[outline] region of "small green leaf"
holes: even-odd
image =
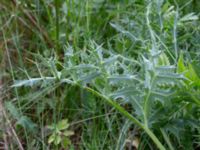
[[[178,73],[182,73],[188,71],[184,64],[183,54],[181,52],[179,59],[178,60],[177,67],[177,71]]]
[[[169,60],[166,54],[164,53],[163,53],[159,55],[158,60],[158,65],[161,66],[169,66],[170,64]]]
[[[186,72],[185,76],[192,81],[192,84],[199,85],[200,85],[200,80],[193,67],[189,62],[188,67],[188,72]]]
[[[66,148],[71,144],[70,140],[67,138],[63,138],[62,141],[63,147]]]
[[[51,130],[55,130],[56,126],[54,125],[48,125],[47,128]]]
[[[56,134],[54,132],[48,139],[48,143],[50,144],[55,140]]]
[[[68,128],[69,126],[68,119],[64,119],[62,120],[59,122],[58,122],[57,126],[58,130],[63,130]]]
[[[185,66],[184,64],[183,55],[181,54],[179,59],[178,61],[177,68],[177,72],[180,73],[184,73],[185,77],[190,80],[190,84],[192,81],[193,86],[194,85],[200,86],[200,79],[194,69],[192,65],[193,64],[188,63],[187,65],[189,66]]]
[[[60,135],[56,135],[55,137],[54,144],[57,145],[61,143],[61,136]]]
[[[74,133],[73,131],[66,131],[62,133],[64,134],[63,135],[67,137],[75,134]]]

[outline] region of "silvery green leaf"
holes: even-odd
[[[45,80],[48,81],[53,81],[57,78],[53,77],[44,77],[40,78],[31,78],[27,80],[19,80],[15,81],[13,85],[10,87],[15,87],[28,86],[32,86],[40,82]]]
[[[36,124],[32,122],[32,120],[26,116],[21,116],[23,117],[20,117],[18,121],[17,120],[16,125],[21,126],[26,129],[31,130],[29,131],[34,131],[36,126]]]
[[[194,14],[196,13],[190,13],[184,16],[179,20],[182,22],[187,21],[191,21],[198,20],[199,19],[197,15]]]
[[[121,89],[111,94],[110,93],[110,97],[114,98],[115,99],[121,98],[124,99],[127,97],[133,96],[141,93],[140,92],[140,91],[136,89],[134,88],[136,87],[127,87],[122,89]]]
[[[67,47],[65,45],[65,56],[73,56],[74,55],[73,48],[71,46]]]
[[[16,119],[19,119],[21,115],[20,114],[19,110],[17,108],[13,103],[9,101],[10,102],[6,102],[5,105],[7,110],[8,108],[8,110],[12,116]]]
[[[101,75],[101,72],[94,72],[83,76],[79,78],[80,81],[87,82],[92,82],[90,81]]]
[[[126,30],[121,26],[118,24],[111,23],[109,24],[119,32],[125,35],[131,39],[131,40],[135,41],[138,40],[136,41],[140,40],[139,41],[141,40],[136,37],[130,32]]]

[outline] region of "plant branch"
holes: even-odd
[[[112,106],[116,109],[127,118],[135,124],[142,128],[150,137],[160,150],[166,150],[164,146],[162,144],[154,134],[149,128],[145,126],[139,121],[129,113],[122,107],[119,104],[103,95],[100,93],[88,87],[85,87],[83,88],[90,92],[96,96],[101,97],[103,99]]]

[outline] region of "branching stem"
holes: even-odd
[[[142,124],[139,120],[134,117],[122,107],[119,104],[103,95],[100,93],[88,87],[84,87],[84,89],[85,89],[96,96],[97,96],[103,99],[108,103],[122,114],[132,122],[137,125],[145,131],[150,137],[160,150],[166,150],[165,148],[155,135],[148,127]]]

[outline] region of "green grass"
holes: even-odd
[[[168,149],[173,150],[191,150],[200,148],[200,131],[199,127],[200,115],[200,48],[199,1],[193,0],[113,0],[30,0],[11,1],[2,0],[0,4],[0,59],[1,65],[0,80],[1,88],[0,97],[3,113],[0,114],[1,119],[0,144],[5,149],[17,149],[24,150],[43,149],[98,150],[129,149],[134,147],[140,150]],[[66,118],[70,124],[67,128]],[[74,134],[70,135],[72,130]]]

